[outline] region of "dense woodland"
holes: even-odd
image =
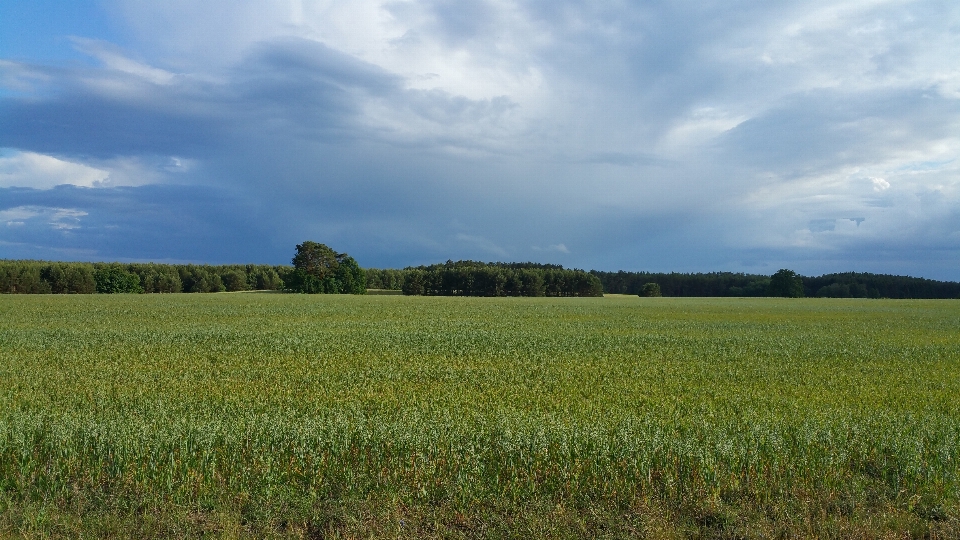
[[[362,269],[367,288],[401,290],[408,294],[492,296],[596,296],[602,293],[639,294],[647,283],[657,283],[663,296],[770,296],[770,276],[723,272],[690,274],[678,273],[610,272],[570,270],[558,265],[527,263],[483,263],[472,261],[449,261],[443,264],[397,269]],[[0,260],[0,293],[32,293],[77,294],[122,292],[141,293],[210,292],[256,290],[292,290],[297,279],[293,265],[192,265],[141,263],[101,263]],[[813,277],[801,276],[804,296],[815,297],[960,299],[960,283],[901,276],[864,273],[838,273]]]
[[[122,292],[142,293],[215,292],[253,290],[283,290],[284,277],[293,272],[293,267],[261,265],[185,265],[142,263],[108,263],[54,262],[22,260],[0,260],[0,293],[44,293],[65,294],[112,293]]]
[[[546,296],[597,297],[603,295],[602,285],[597,277],[585,271],[565,269],[560,266],[531,263],[485,263],[474,261],[447,261],[446,263],[406,269],[401,288],[405,295],[451,296],[528,296],[537,297]]]
[[[709,273],[689,273],[607,272],[592,271],[600,280],[606,293],[639,294],[645,284],[654,283],[659,285],[663,296],[684,296],[691,297],[706,296],[723,297],[770,296],[770,276],[723,272]],[[960,299],[960,283],[939,281],[912,277],[865,273],[836,273],[815,277],[799,276],[803,285],[803,295],[809,297],[860,298],[897,298]]]

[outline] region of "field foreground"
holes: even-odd
[[[252,293],[203,295],[0,296],[0,536],[109,537],[339,537],[960,538],[960,301],[701,299],[615,297],[582,299],[314,296]]]

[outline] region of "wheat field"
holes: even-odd
[[[0,295],[0,537],[311,537],[804,538],[960,538],[960,301],[691,298],[475,298],[227,293],[204,295]]]

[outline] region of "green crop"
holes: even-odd
[[[0,296],[0,515],[0,533],[179,536],[204,534],[278,536],[634,536],[768,537],[925,536],[949,538],[959,534],[960,458],[960,302],[943,301],[608,298],[469,298],[242,293],[209,295]]]

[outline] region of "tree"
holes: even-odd
[[[340,285],[339,293],[346,294],[365,294],[366,290],[366,274],[355,260],[345,254],[339,254],[339,264],[335,272],[334,276],[336,280]]]
[[[223,284],[227,291],[231,292],[247,290],[248,288],[246,273],[236,269],[229,269],[222,273],[220,277]]]
[[[407,272],[402,286],[402,291],[404,295],[425,295],[427,291],[426,284],[426,273],[424,270],[416,269],[412,269]]]
[[[297,292],[315,294],[319,293],[336,294],[341,293],[364,294],[366,289],[366,275],[354,259],[345,253],[337,253],[326,245],[310,241],[306,241],[296,246],[296,253],[292,260],[295,269],[284,281],[287,288]]]
[[[139,277],[135,274],[129,273],[118,267],[107,267],[95,271],[93,276],[96,284],[96,292],[101,294],[124,293],[142,293],[143,289],[141,286]]]
[[[792,270],[784,269],[780,269],[771,277],[768,290],[769,296],[795,298],[800,298],[804,296],[804,290],[802,278]]]
[[[652,282],[648,282],[643,285],[638,295],[638,296],[643,297],[661,297],[662,293],[659,284]]]
[[[61,294],[90,294],[96,292],[96,283],[94,279],[94,271],[92,265],[84,263],[52,263],[43,267],[40,274],[42,280],[50,284],[51,292]]]
[[[339,265],[339,259],[347,254],[338,254],[326,245],[310,241],[306,241],[296,246],[296,254],[292,261],[295,269],[301,271],[306,275],[315,277],[319,280],[323,280],[333,275]]]

